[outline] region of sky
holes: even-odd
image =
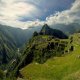
[[[77,22],[75,23],[80,23],[80,0],[0,0],[0,24],[6,25],[14,27],[22,28],[23,29],[27,29],[31,27],[36,27],[41,26],[46,23],[50,25],[54,25],[53,26],[56,24],[67,24],[65,25],[72,23]]]

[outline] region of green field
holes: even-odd
[[[80,34],[74,34],[73,37],[74,38],[73,43],[74,47],[74,51],[69,53],[64,54],[62,57],[56,57],[49,59],[43,64],[39,64],[35,62],[32,63],[20,70],[21,75],[22,73],[23,79],[21,80],[25,79],[23,80],[80,80],[80,36],[79,38]],[[17,79],[20,80],[22,79]]]

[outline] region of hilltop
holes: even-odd
[[[12,31],[14,29],[10,28],[6,30],[10,30],[9,34],[10,33],[12,34],[8,35],[11,38],[9,39],[9,38],[5,36],[5,34],[4,35],[8,40],[12,39],[12,44],[14,41],[14,48],[15,48],[13,53],[11,54],[13,54],[13,58],[8,62],[6,69],[7,69],[7,73],[4,75],[6,75],[5,79],[10,78],[12,79],[13,76],[13,80],[15,80],[16,76],[20,76],[18,77],[25,76],[18,70],[22,70],[21,69],[26,67],[24,66],[29,66],[29,65],[34,63],[36,64],[43,65],[49,60],[56,57],[61,57],[65,54],[72,52],[74,49],[74,47],[72,43],[73,43],[73,37],[69,37],[64,33],[61,31],[57,29],[53,29],[46,24],[45,24],[39,32],[34,32],[32,37],[27,43],[27,45],[26,43],[20,51],[16,49],[19,47],[17,46],[18,42],[16,45],[16,41],[14,37],[14,31],[16,30]],[[1,33],[3,32],[7,33],[6,34],[8,34],[8,31],[5,30],[5,32],[4,29],[2,29]],[[5,41],[6,43],[4,44],[6,44],[11,46],[11,42],[10,44],[7,44],[6,40],[7,41],[6,39]],[[10,47],[9,49],[11,50]],[[6,54],[5,57],[7,56]],[[22,43],[24,43],[23,41]],[[4,48],[6,49],[8,48]],[[4,50],[6,51],[8,50]],[[17,50],[16,52],[15,49],[16,50]],[[31,79],[33,80],[33,78]]]
[[[66,39],[68,38],[68,36],[60,30],[56,29],[53,29],[46,24],[44,24],[40,32],[40,34],[45,35],[50,35],[56,37],[54,38]]]
[[[36,31],[36,35],[33,35],[33,36],[27,44],[23,52],[23,56],[21,61],[17,67],[20,71],[20,73],[23,77],[23,78],[34,80],[44,80],[45,79],[44,78],[41,77],[44,76],[46,80],[48,79],[48,80],[52,79],[51,78],[50,76],[50,79],[47,78],[47,79],[46,78],[47,77],[43,75],[48,74],[48,71],[44,71],[46,68],[45,64],[50,66],[48,67],[50,68],[49,69],[53,67],[50,67],[52,64],[50,65],[47,63],[49,60],[53,60],[50,62],[53,63],[55,57],[62,57],[64,55],[69,53],[73,51],[74,49],[72,42],[73,42],[73,37],[68,38],[64,33],[58,30],[51,29],[49,26],[45,25],[44,25],[41,30],[40,33],[37,33]],[[64,36],[64,39],[63,39],[59,37],[58,36],[59,35],[61,35],[58,33],[61,33],[67,37],[65,38]],[[53,33],[50,31],[55,31],[56,34],[57,32],[57,36],[53,34],[54,32]],[[52,76],[52,72],[50,71],[49,72]],[[29,76],[31,75],[32,77]],[[29,72],[30,70],[30,74]],[[38,73],[39,71],[39,75]]]
[[[21,74],[23,79],[26,80],[26,79],[29,80],[80,80],[80,75],[79,77],[80,71],[80,52],[79,54],[80,50],[80,41],[79,43],[80,39],[80,34],[77,33],[77,34],[72,35],[73,39],[72,45],[73,45],[75,49],[73,51],[67,52],[60,57],[56,56],[57,57],[53,57],[47,60],[44,64],[40,64],[36,62],[35,61],[26,66],[20,70],[20,74]],[[17,79],[19,80],[19,78]]]
[[[64,51],[68,51],[64,49],[68,47],[67,44],[69,44],[69,41],[67,36],[62,32],[58,30],[51,29],[48,25],[44,25],[39,33],[35,32],[35,34],[33,34],[33,36],[29,41],[27,44],[27,46],[25,46],[25,48],[23,52],[23,53],[22,57],[23,55],[21,62],[18,66],[20,68],[21,68],[30,63],[33,61],[35,61],[39,63],[44,63],[47,59],[52,57],[55,56],[60,56],[66,52]],[[61,36],[60,38],[60,34],[61,32]],[[70,45],[70,47],[68,49],[72,47]],[[62,39],[63,38],[65,39]]]

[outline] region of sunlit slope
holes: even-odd
[[[74,38],[73,43],[74,47],[74,51],[64,55],[62,57],[58,57],[52,58],[48,60],[43,64],[39,64],[35,62],[32,63],[25,67],[21,70],[20,71],[20,72],[25,80],[80,80],[80,34],[74,34],[73,37]]]

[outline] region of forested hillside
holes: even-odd
[[[32,34],[31,32],[30,37],[28,34],[30,33],[31,29],[28,31],[29,30],[24,30],[16,28],[14,28],[6,26],[6,27],[2,25],[0,27],[1,28],[0,31],[0,48],[1,46],[0,51],[0,69],[2,69],[1,73],[3,73],[2,78],[4,79],[8,79],[10,80],[13,76],[13,80],[16,80],[16,77],[26,78],[27,78],[27,79],[31,77],[27,77],[26,73],[22,75],[22,73],[28,69],[25,70],[25,66],[27,66],[31,64],[32,64],[36,63],[34,64],[44,65],[48,60],[53,59],[56,57],[61,57],[65,55],[65,54],[67,55],[68,53],[72,53],[74,50],[73,39],[74,41],[73,36],[69,36],[65,34],[65,33],[58,29],[53,29],[46,24],[44,25],[43,25],[42,29],[38,31],[34,30],[36,31]],[[31,79],[33,80],[33,76]],[[34,31],[33,29],[32,33]],[[7,71],[6,72],[6,73],[3,72]],[[21,72],[19,71],[22,70]],[[35,76],[35,71],[34,74]],[[35,79],[37,80],[36,77]],[[32,39],[31,37],[32,35]],[[26,77],[24,76],[26,75]],[[34,65],[33,66],[34,68]],[[5,78],[4,77],[5,75]]]

